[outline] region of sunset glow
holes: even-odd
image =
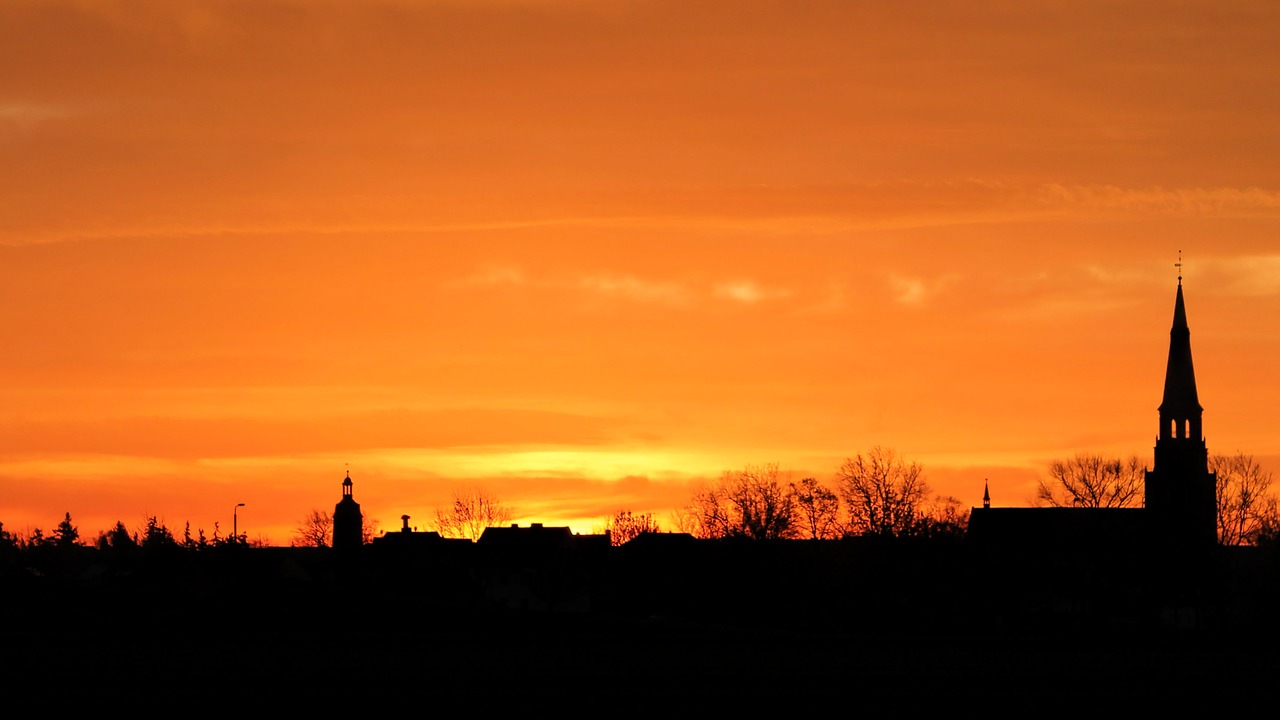
[[[1073,4],[673,2],[560,0],[146,1],[17,0],[0,4],[0,324],[0,520],[8,531],[50,530],[68,511],[85,536],[155,514],[175,530],[230,533],[233,507],[248,538],[283,545],[311,508],[332,510],[347,471],[366,517],[394,530],[405,513],[422,530],[456,489],[483,486],[515,509],[515,519],[592,531],[618,509],[652,513],[665,526],[696,483],[745,465],[776,462],[792,476],[830,480],[842,459],[881,444],[921,463],[934,490],[977,506],[988,478],[995,505],[1026,505],[1047,461],[1085,451],[1151,457],[1180,261],[1209,452],[1245,451],[1280,472],[1280,161],[1277,121],[1280,5],[1252,2]]]

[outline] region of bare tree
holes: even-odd
[[[726,471],[717,482],[697,488],[691,501],[678,516],[678,523],[681,528],[699,537],[708,538],[742,537],[753,539],[793,538],[798,532],[795,498],[791,484],[782,477],[776,463],[758,466],[748,466],[738,471]]]
[[[1280,502],[1274,494],[1268,498],[1266,506],[1261,514],[1262,518],[1257,529],[1252,535],[1251,539],[1254,544],[1275,547],[1280,541]]]
[[[901,536],[914,533],[921,516],[921,507],[929,495],[930,490],[923,476],[922,466],[915,462],[907,462],[891,449],[876,447],[865,455],[861,454],[847,460],[837,471],[837,481],[839,493],[845,504],[848,515],[848,532],[857,535]]]
[[[1126,459],[1081,453],[1068,460],[1055,460],[1050,463],[1047,478],[1039,477],[1035,499],[1037,503],[1053,507],[1120,508],[1142,506],[1144,489],[1144,462],[1135,455]]]
[[[732,505],[734,518],[739,521],[739,533],[753,539],[768,539],[793,537],[796,531],[794,496],[790,484],[780,475],[777,463],[758,466],[748,466],[742,470],[728,475],[726,485],[729,491],[728,497]]]
[[[506,525],[510,521],[513,514],[511,509],[503,505],[497,498],[478,488],[454,492],[452,505],[445,508],[437,508],[435,522],[436,529],[443,537],[462,538],[477,540],[486,528]]]
[[[1237,451],[1234,455],[1214,454],[1209,456],[1209,469],[1217,474],[1216,490],[1218,514],[1217,518],[1219,542],[1225,545],[1255,544],[1261,534],[1265,534],[1268,528],[1276,526],[1277,500],[1270,490],[1273,480],[1272,473],[1263,469],[1253,456]]]
[[[308,515],[301,520],[295,528],[293,539],[291,544],[295,547],[331,547],[333,537],[333,516],[326,511],[313,509]]]
[[[650,513],[635,514],[630,510],[623,510],[618,512],[606,522],[605,529],[609,534],[611,545],[619,546],[641,535],[661,532],[659,525],[653,518]]]
[[[380,535],[380,521],[376,519],[367,517],[363,519],[362,528],[362,544],[366,545],[372,543],[374,539]]]
[[[730,512],[719,483],[698,484],[694,489],[690,502],[675,513],[675,523],[678,530],[706,539],[726,537],[730,535]]]
[[[808,477],[790,485],[795,499],[797,522],[800,534],[804,537],[812,539],[829,539],[838,538],[842,533],[839,515],[839,499],[835,492],[824,486],[814,478]]]
[[[939,537],[962,538],[967,531],[971,511],[955,497],[939,495],[921,508],[918,530],[919,534],[929,537]]]

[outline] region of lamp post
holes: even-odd
[[[238,529],[238,521],[237,512],[239,507],[245,506],[245,503],[238,503],[233,509],[233,542],[239,542]]]

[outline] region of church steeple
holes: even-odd
[[[1216,476],[1208,471],[1207,449],[1202,426],[1203,409],[1199,401],[1194,372],[1181,274],[1179,273],[1162,401],[1158,409],[1160,425],[1155,448],[1153,468],[1145,473],[1144,505],[1156,518],[1165,539],[1196,544],[1209,544],[1217,540]]]
[[[1160,424],[1159,439],[1182,438],[1193,440],[1202,440],[1202,417],[1203,409],[1199,403],[1190,344],[1190,335],[1180,276],[1176,295],[1162,403],[1159,407]]]

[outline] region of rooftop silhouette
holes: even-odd
[[[1190,553],[1197,556],[1217,545],[1217,501],[1215,475],[1208,470],[1208,452],[1202,429],[1202,416],[1192,360],[1189,328],[1181,275],[1178,275],[1164,387],[1158,411],[1159,422],[1152,469],[1144,471],[1144,500],[1142,508],[1083,507],[1075,508],[990,508],[989,488],[984,488],[984,506],[972,510],[969,527],[970,537],[987,546],[1003,545],[1022,554],[1051,546],[1058,552],[1066,552],[1075,547],[1096,548],[1099,544],[1116,554],[1166,552]]]
[[[616,546],[608,533],[580,534],[556,525],[489,525],[475,541],[414,530],[405,514],[401,528],[368,541],[350,473],[344,475],[332,518],[332,547],[254,548],[237,536],[213,543],[178,540],[155,521],[135,540],[121,527],[92,548],[78,543],[69,512],[54,541],[21,547],[0,535],[0,586],[12,620],[9,677],[27,678],[71,647],[115,662],[66,673],[66,682],[145,700],[172,694],[189,697],[232,683],[268,691],[305,681],[317,689],[356,679],[365,691],[398,692],[416,678],[431,677],[457,690],[496,687],[569,701],[640,692],[664,701],[718,697],[744,684],[766,683],[790,693],[814,683],[846,683],[859,672],[870,692],[902,691],[923,682],[948,693],[969,692],[990,673],[1000,674],[1011,696],[1050,696],[1059,686],[1044,680],[1079,666],[1126,668],[1103,686],[1131,698],[1186,690],[1186,682],[1257,682],[1280,668],[1268,644],[1280,638],[1280,546],[1224,547],[1216,543],[1214,477],[1208,470],[1181,277],[1176,295],[1153,467],[1145,472],[1145,505],[1139,508],[992,508],[988,484],[982,507],[972,509],[966,534],[868,535],[829,540],[697,538],[685,533],[644,531]],[[177,664],[154,661],[138,637],[204,654],[200,678],[185,677]],[[263,676],[246,673],[285,642],[298,656]],[[1228,672],[1188,636],[1221,652],[1225,641],[1246,665]],[[1160,666],[1149,663],[1156,651],[1168,653]],[[139,685],[133,671],[154,681]]]

